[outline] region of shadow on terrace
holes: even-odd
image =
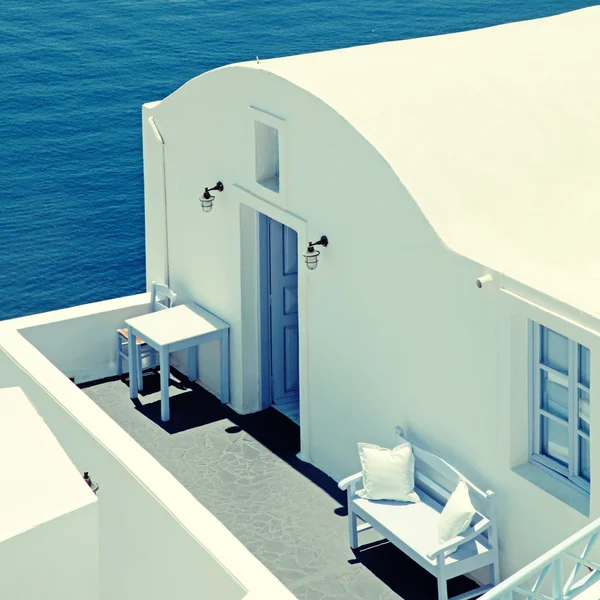
[[[299,428],[279,412],[269,409],[257,414],[242,416],[222,404],[210,394],[172,370],[170,385],[171,421],[163,424],[160,420],[159,376],[152,372],[144,374],[144,391],[136,401],[129,400],[127,383],[116,377],[80,386],[97,404],[165,467],[300,599],[381,600],[399,598],[407,600],[437,599],[436,580],[389,543],[363,533],[365,544],[354,552],[348,546],[345,494],[339,491],[335,482],[322,472],[296,458],[299,448]],[[474,583],[463,577],[450,581],[449,592],[451,596],[475,588]]]

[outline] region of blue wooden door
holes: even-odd
[[[271,331],[271,385],[272,403],[279,404],[298,401],[299,396],[298,296],[298,258],[297,235],[295,231],[274,220],[269,220]]]

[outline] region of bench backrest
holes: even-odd
[[[453,467],[440,457],[417,446],[405,437],[401,427],[396,427],[399,443],[410,441],[415,459],[415,487],[421,489],[439,503],[444,506],[460,480],[464,480],[468,487],[472,504],[479,514],[474,519],[475,524],[482,516],[493,521],[492,491],[483,492]]]

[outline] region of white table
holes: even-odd
[[[188,378],[194,382],[198,377],[198,345],[218,339],[220,343],[220,399],[222,403],[229,403],[229,325],[223,321],[196,304],[186,304],[132,318],[125,321],[128,328],[129,340],[135,340],[137,335],[159,352],[161,397],[161,421],[168,421],[170,417],[169,388],[170,353],[188,348]],[[130,342],[128,351],[131,355],[129,360],[130,372],[130,398],[135,399],[138,394],[138,372],[138,345]]]

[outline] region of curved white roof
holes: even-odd
[[[243,64],[248,67],[269,71],[316,95],[351,123],[388,161],[445,244],[454,251],[595,315],[600,301],[600,6],[548,18],[447,35]]]

